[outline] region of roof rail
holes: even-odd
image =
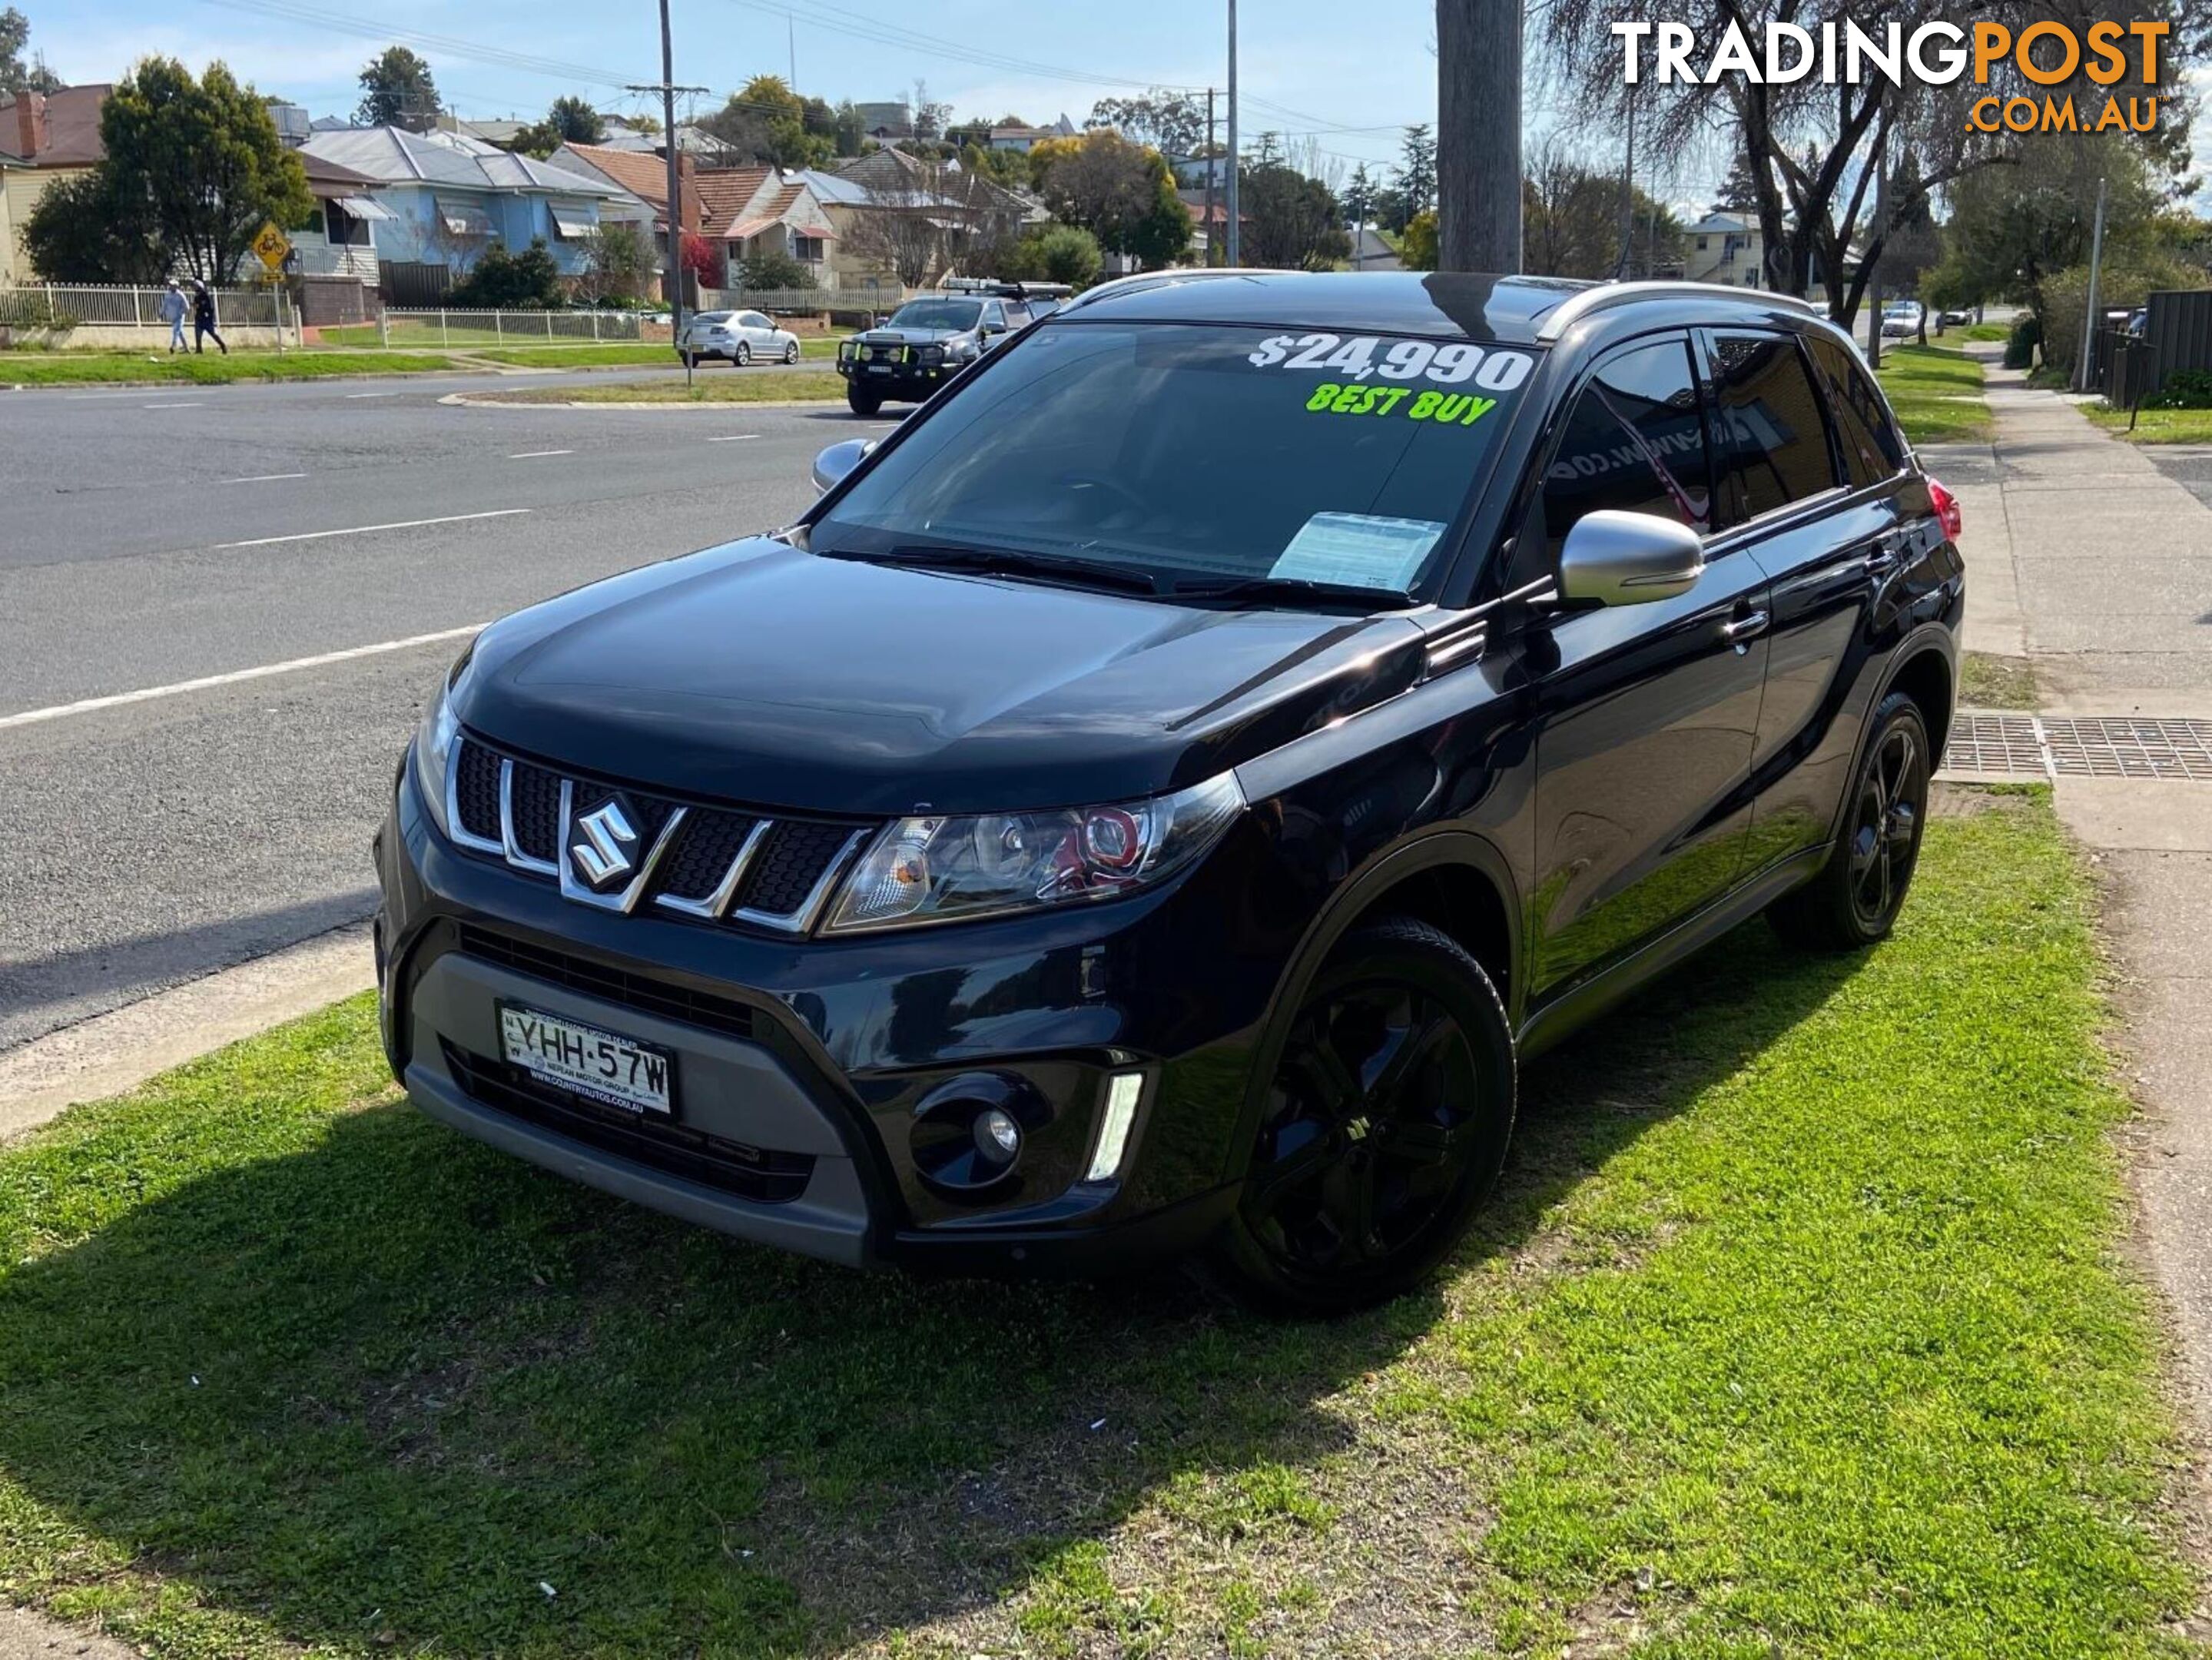
[[[1158,271],[1134,273],[1097,284],[1079,294],[1060,308],[1061,315],[1100,298],[1210,278],[1245,276],[1280,276],[1285,273],[1274,268],[1226,267],[1171,268]]]
[[[1596,312],[1640,299],[1672,296],[1710,299],[1717,295],[1793,307],[1817,314],[1811,302],[1797,296],[1767,290],[1697,282],[1662,280],[1611,283],[1577,292],[1544,315],[1535,334],[1540,341],[1557,340],[1570,325]]]

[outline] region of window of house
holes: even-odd
[[[1810,336],[1808,342],[1818,370],[1827,388],[1847,474],[1854,487],[1892,477],[1903,466],[1905,450],[1880,396],[1862,364],[1846,346],[1827,336]]]
[[[819,261],[823,256],[823,238],[798,234],[793,239],[793,257],[802,261]]]
[[[1699,252],[1709,251],[1709,236],[1701,234],[1697,239],[1697,247]]]
[[[1820,402],[1795,337],[1783,334],[1723,331],[1712,335],[1716,460],[1719,478],[1735,490],[1735,520],[1753,518],[1835,487],[1837,481]]]
[[[1686,339],[1676,337],[1622,352],[1606,360],[1580,392],[1545,476],[1541,505],[1542,537],[1522,536],[1509,580],[1514,587],[1534,581],[1553,569],[1569,530],[1586,513],[1604,509],[1643,513],[1675,520],[1702,533],[1711,528],[1711,478],[1697,386]]]

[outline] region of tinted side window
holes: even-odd
[[[1588,512],[1607,508],[1671,517],[1703,533],[1711,528],[1711,476],[1697,390],[1686,342],[1678,337],[1632,350],[1607,359],[1580,391],[1546,476],[1543,496],[1544,530],[1548,555],[1555,560],[1573,523]]]
[[[1716,459],[1723,479],[1732,479],[1736,491],[1737,518],[1750,518],[1832,488],[1837,481],[1819,398],[1794,339],[1787,335],[1715,333],[1714,386]]]
[[[1904,465],[1905,450],[1885,406],[1867,371],[1847,347],[1825,336],[1808,337],[1808,344],[1826,388],[1848,475],[1854,486],[1875,483],[1893,477]]]

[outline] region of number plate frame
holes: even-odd
[[[669,1049],[503,998],[495,1003],[502,1061],[527,1073],[536,1082],[648,1121],[677,1119],[677,1055]],[[548,1055],[532,1044],[529,1031],[515,1023],[537,1023],[538,1030],[554,1029],[574,1037],[582,1059],[575,1061]],[[648,1078],[652,1061],[659,1064],[661,1088],[657,1091],[635,1081],[642,1067]]]

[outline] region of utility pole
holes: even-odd
[[[663,78],[660,83],[628,84],[624,89],[640,93],[659,92],[663,97],[667,228],[667,277],[672,307],[672,339],[681,347],[684,319],[684,276],[682,261],[683,210],[680,191],[679,149],[675,99],[678,92],[705,94],[707,88],[679,86],[673,82],[672,43],[668,0],[659,0]],[[687,362],[687,385],[690,371]]]
[[[2077,355],[2076,392],[2087,392],[2093,385],[2102,246],[2106,208],[2106,180],[2100,175],[2093,230],[2093,244],[2084,329],[2081,350]]]
[[[1633,214],[1636,117],[1638,99],[1635,88],[1627,88],[1625,94],[1626,105],[1626,140],[1620,207],[1620,251],[1614,274],[1616,280],[1625,280],[1631,275],[1634,229]]]
[[[1214,223],[1217,179],[1221,161],[1215,149],[1215,91],[1210,85],[1206,90],[1206,137],[1204,148],[1206,169],[1204,205],[1205,262],[1209,268],[1216,264],[1218,238]]]
[[[795,53],[795,22],[793,14],[787,12],[787,46],[790,78],[787,84],[795,94],[797,87]]]
[[[1241,264],[1241,228],[1239,198],[1239,174],[1237,78],[1237,0],[1227,0],[1228,39],[1227,43],[1225,237],[1225,265],[1232,268]]]
[[[1439,266],[1444,271],[1516,273],[1522,269],[1522,6],[1493,0],[1437,0],[1438,78],[1438,184]]]

